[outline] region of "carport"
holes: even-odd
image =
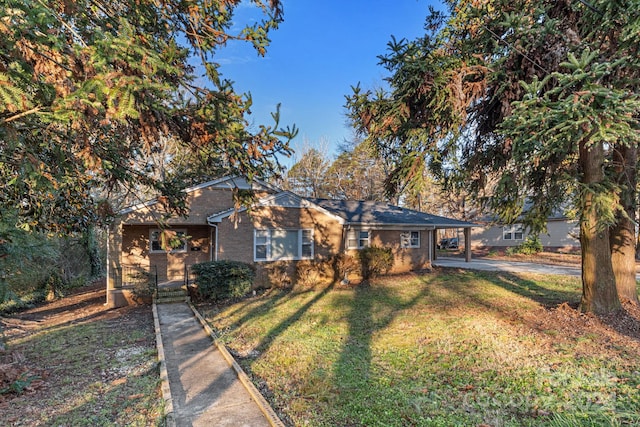
[[[464,257],[466,262],[470,262],[472,258],[471,249],[471,229],[474,227],[478,227],[479,225],[465,221],[457,220],[444,217],[440,217],[434,216],[434,231],[432,234],[433,241],[431,246],[435,249],[432,252],[432,261],[437,260],[438,234],[438,230],[445,229],[452,229],[463,230],[464,242]]]

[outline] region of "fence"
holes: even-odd
[[[112,271],[112,277],[115,288],[147,286],[157,288],[158,282],[157,266],[153,265],[149,267],[137,265],[115,267]]]
[[[192,265],[185,265],[184,270],[184,284],[187,286],[195,282],[196,275],[195,274],[192,270]]]

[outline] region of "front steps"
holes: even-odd
[[[182,302],[189,302],[190,300],[186,289],[182,287],[159,287],[153,301],[157,304],[173,303]]]

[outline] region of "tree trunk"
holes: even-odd
[[[618,183],[621,187],[620,202],[625,212],[618,212],[616,216],[617,221],[610,231],[610,239],[612,263],[616,282],[617,293],[621,301],[629,301],[635,304],[639,304],[636,281],[635,225],[633,221],[636,213],[635,201],[636,197],[636,175],[637,147],[633,146],[616,145],[614,152],[614,168]]]
[[[583,292],[580,306],[582,311],[603,314],[614,312],[621,308],[616,289],[614,272],[612,266],[609,236],[609,229],[599,223],[599,213],[594,202],[596,190],[594,186],[604,181],[604,149],[602,143],[596,143],[587,148],[583,142],[580,147],[580,163],[583,173],[582,182],[588,189],[585,193],[583,202],[580,229],[580,235],[582,258],[582,274]]]

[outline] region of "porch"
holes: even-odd
[[[140,265],[123,265],[110,270],[108,283],[114,286],[107,289],[107,305],[112,308],[141,304],[150,304],[154,299],[157,303],[166,302],[180,302],[188,300],[187,285],[193,282],[193,276],[188,265],[184,267],[182,279],[159,280],[157,265],[146,266]]]

